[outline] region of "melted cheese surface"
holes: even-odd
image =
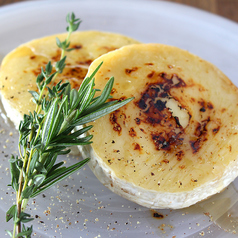
[[[31,94],[27,91],[37,91],[36,82],[36,77],[50,60],[53,65],[54,63],[60,59],[61,51],[56,44],[56,36],[62,41],[66,39],[67,33],[49,36],[31,41],[20,46],[8,54],[4,59],[1,66],[0,75],[0,92],[3,99],[6,111],[11,120],[15,122],[16,126],[19,122],[19,119],[25,114],[27,114],[35,109],[35,105],[31,99]],[[87,72],[88,68],[92,61],[103,54],[129,44],[139,43],[138,41],[119,34],[95,31],[83,31],[81,32],[75,32],[71,35],[70,42],[70,48],[74,48],[74,50],[66,53],[66,66],[62,74],[57,77],[56,83],[61,80],[70,82],[72,87],[78,89]],[[17,112],[12,115],[11,110]],[[16,118],[16,113],[18,114]]]
[[[107,54],[94,61],[90,67],[89,73],[93,71],[100,61],[104,61],[103,65],[96,76],[96,88],[103,88],[108,78],[115,76],[114,88],[112,94],[113,99],[119,100],[130,97],[136,97],[133,101],[109,115],[94,122],[92,131],[93,139],[92,149],[98,162],[115,180],[119,179],[128,186],[127,190],[135,186],[150,191],[156,191],[160,193],[186,193],[215,182],[217,183],[215,193],[227,185],[227,175],[230,183],[238,174],[237,170],[232,172],[227,167],[238,163],[237,133],[238,115],[238,90],[224,74],[213,65],[186,51],[174,47],[156,44],[139,44],[124,47],[116,51]],[[205,195],[211,193],[204,190]],[[119,195],[124,192],[118,191]]]

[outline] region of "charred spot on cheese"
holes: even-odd
[[[178,161],[181,161],[183,157],[185,154],[186,153],[182,150],[178,151],[175,155],[176,156]]]
[[[55,53],[51,58],[52,61],[55,62],[59,61],[61,57],[61,49],[57,49]]]
[[[183,143],[183,138],[181,138],[182,133],[181,132],[176,134],[176,133],[172,131],[168,131],[166,132],[151,132],[151,138],[153,143],[154,143],[156,150],[160,150],[171,151],[173,150]]]
[[[206,102],[202,99],[198,101],[199,105],[201,106],[200,111],[203,112],[205,112],[208,108],[208,110],[212,110],[213,108],[213,106],[211,102]]]
[[[174,148],[182,144],[183,139],[184,129],[181,125],[179,116],[173,115],[173,111],[167,106],[169,100],[175,100],[172,95],[171,90],[175,88],[185,87],[186,85],[184,81],[176,75],[174,74],[170,76],[165,73],[158,73],[154,72],[148,77],[153,78],[151,77],[157,78],[155,82],[148,85],[146,89],[141,93],[141,98],[134,103],[142,112],[140,118],[135,119],[138,124],[142,122],[150,125],[152,128],[155,127],[155,130],[151,131],[151,138],[157,150],[165,150],[170,151]],[[187,115],[187,124],[190,119],[189,115]],[[179,105],[180,109],[183,109],[181,105]]]
[[[85,61],[81,60],[77,61],[76,63],[79,65],[90,66],[90,64],[94,61],[91,59],[86,59],[88,60],[83,60]]]
[[[63,83],[69,81],[71,85],[72,88],[79,89],[80,86],[87,73],[87,69],[82,67],[78,66],[72,68],[70,66],[66,67],[65,67],[64,71],[60,76],[59,74],[59,79],[61,79]]]
[[[125,68],[125,73],[128,75],[132,73],[133,72],[137,71],[138,69],[138,67],[132,67],[134,68],[126,69]]]
[[[140,118],[135,118],[135,121],[137,125],[140,125],[141,121]]]
[[[217,134],[220,128],[220,126],[218,126],[218,127],[213,129],[212,132],[213,130],[213,134]]]
[[[129,134],[131,137],[135,137],[137,135],[133,127],[131,127],[129,131]]]
[[[58,80],[62,80],[63,83],[69,81],[71,85],[72,88],[79,89],[80,86],[87,73],[87,68],[82,67],[78,66],[73,66],[73,67],[69,64],[67,64],[63,72],[58,76]],[[32,73],[36,76],[40,74],[41,72],[41,68],[44,67],[45,67],[46,63],[47,62],[43,63],[33,70],[32,69]],[[53,84],[55,85],[58,83],[56,82]],[[54,68],[52,72],[55,72]]]
[[[134,149],[135,150],[141,151],[142,148],[141,147],[138,143],[133,143]]]
[[[180,124],[179,119],[176,115],[172,115],[171,109],[166,104],[176,104],[177,99],[172,96],[171,91],[174,88],[181,88],[186,87],[185,82],[175,74],[170,75],[170,76],[165,73],[157,73],[153,71],[146,77],[153,78],[154,82],[148,85],[144,92],[142,92],[140,100],[135,103],[146,115],[146,121],[152,124],[152,126],[159,123],[176,124],[178,128],[182,125]],[[178,104],[178,108],[187,110],[182,105]]]
[[[112,95],[118,91],[114,88],[112,88],[111,92],[111,96]]]
[[[190,140],[190,144],[193,151],[193,153],[194,153],[198,152],[201,147],[202,143],[206,141],[208,139],[207,136],[207,125],[210,121],[210,117],[206,118],[208,119],[202,121],[201,123],[197,122],[197,127],[195,128],[194,135],[197,138],[193,140]]]
[[[124,100],[128,97],[123,96],[121,97],[117,100],[119,102]],[[126,106],[125,105],[125,107],[126,107]]]
[[[81,44],[75,44],[70,47],[76,50],[78,50],[81,49],[83,46]]]
[[[190,84],[186,84],[183,79],[176,74],[169,74],[162,72],[157,72],[153,71],[146,76],[153,82],[149,83],[141,94],[140,98],[133,103],[140,109],[140,117],[135,118],[136,125],[140,125],[142,123],[150,125],[151,130],[150,132],[151,140],[157,150],[162,150],[170,152],[176,151],[177,160],[181,162],[184,152],[178,151],[185,141],[189,141],[190,147],[193,153],[197,153],[208,138],[207,125],[211,120],[209,112],[207,117],[205,114],[205,118],[199,122],[197,121],[191,121],[192,116],[188,108],[184,106],[180,99],[173,95],[175,90],[183,91],[187,87],[202,87],[199,85],[195,85],[191,79]],[[199,112],[204,113],[208,110],[210,111],[214,109],[212,102],[208,101],[207,102],[203,99],[199,99],[197,103],[200,107]],[[192,134],[188,135],[186,128],[191,126],[191,124],[195,125],[195,128]],[[213,135],[219,130],[219,126],[212,129]],[[196,103],[195,98],[191,98],[191,102]]]
[[[119,108],[118,110],[116,110],[112,113],[110,115],[109,120],[113,127],[113,130],[119,133],[117,134],[119,135],[121,134],[121,130],[122,130],[121,126],[118,121],[118,115],[120,112]]]

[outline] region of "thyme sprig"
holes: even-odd
[[[39,91],[30,91],[36,106],[36,110],[28,115],[24,115],[23,119],[20,123],[19,128],[19,156],[11,156],[10,160],[11,182],[11,186],[16,192],[16,203],[6,212],[6,221],[13,219],[14,226],[12,231],[6,231],[12,238],[19,237],[31,237],[33,230],[33,226],[27,227],[23,224],[34,220],[25,211],[29,199],[35,197],[44,191],[78,170],[88,162],[89,158],[83,160],[69,167],[65,167],[63,162],[57,162],[58,155],[64,155],[70,153],[70,146],[85,145],[92,143],[92,136],[86,134],[93,126],[85,126],[86,123],[93,121],[119,108],[129,102],[131,98],[121,101],[108,101],[113,86],[114,78],[110,78],[105,87],[99,96],[95,97],[96,90],[94,87],[94,77],[101,66],[101,63],[92,74],[84,79],[78,91],[70,88],[70,84],[60,82],[53,86],[52,85],[57,75],[63,71],[66,59],[65,52],[70,50],[70,43],[69,39],[72,32],[77,30],[81,21],[72,13],[67,15],[68,28],[67,26],[68,35],[65,41],[60,41],[57,37],[56,42],[62,51],[60,60],[53,66],[50,61],[37,77],[36,82]]]

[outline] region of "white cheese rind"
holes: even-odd
[[[91,145],[86,145],[88,146],[79,147],[79,149],[82,154],[84,158],[91,158],[88,164],[90,168],[93,172],[100,182],[113,192],[127,199],[145,207],[153,209],[179,209],[183,208],[188,207],[196,203],[206,199],[215,194],[220,192],[230,184],[238,175],[238,163],[233,161],[226,169],[221,180],[215,179],[206,183],[201,186],[189,191],[185,192],[178,192],[174,193],[164,192],[160,192],[152,190],[148,190],[138,186],[125,180],[118,178],[112,170],[103,162],[101,158],[97,156]]]
[[[3,115],[0,115],[5,117],[5,116],[10,119],[13,123],[16,129],[18,129],[20,121],[22,120],[22,115],[18,110],[11,106],[11,105],[7,99],[1,95],[1,92],[0,94],[0,98],[4,112],[0,113]]]

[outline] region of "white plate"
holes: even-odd
[[[38,37],[56,33],[64,32],[66,26],[65,19],[66,13],[74,11],[83,21],[79,30],[98,30],[122,33],[143,42],[156,42],[174,45],[194,53],[218,66],[234,83],[238,85],[237,71],[238,59],[238,25],[230,21],[205,12],[181,5],[158,1],[102,1],[69,1],[32,1],[15,4],[0,8],[0,58],[20,44]],[[153,211],[130,202],[112,193],[99,183],[87,166],[83,170],[67,179],[30,202],[27,210],[35,219],[33,223],[36,237],[139,237],[224,237],[231,237],[236,236],[223,230],[224,229],[232,230],[237,228],[237,222],[233,217],[238,214],[233,214],[237,205],[237,180],[224,192],[220,195],[216,195],[205,202],[182,210],[166,210],[156,211],[163,215],[164,219],[157,219],[153,217]],[[17,150],[17,134],[11,123],[6,123],[0,117],[0,186],[1,190],[0,201],[0,218],[1,224],[0,237],[5,237],[4,229],[12,229],[12,222],[4,223],[6,210],[10,207],[15,198],[15,196],[7,185],[10,181],[8,157]],[[76,158],[62,158],[66,160],[68,165],[73,164]],[[204,214],[210,212],[213,217],[215,224]],[[13,132],[13,136],[9,136],[9,132]],[[221,229],[218,225],[222,225]]]

